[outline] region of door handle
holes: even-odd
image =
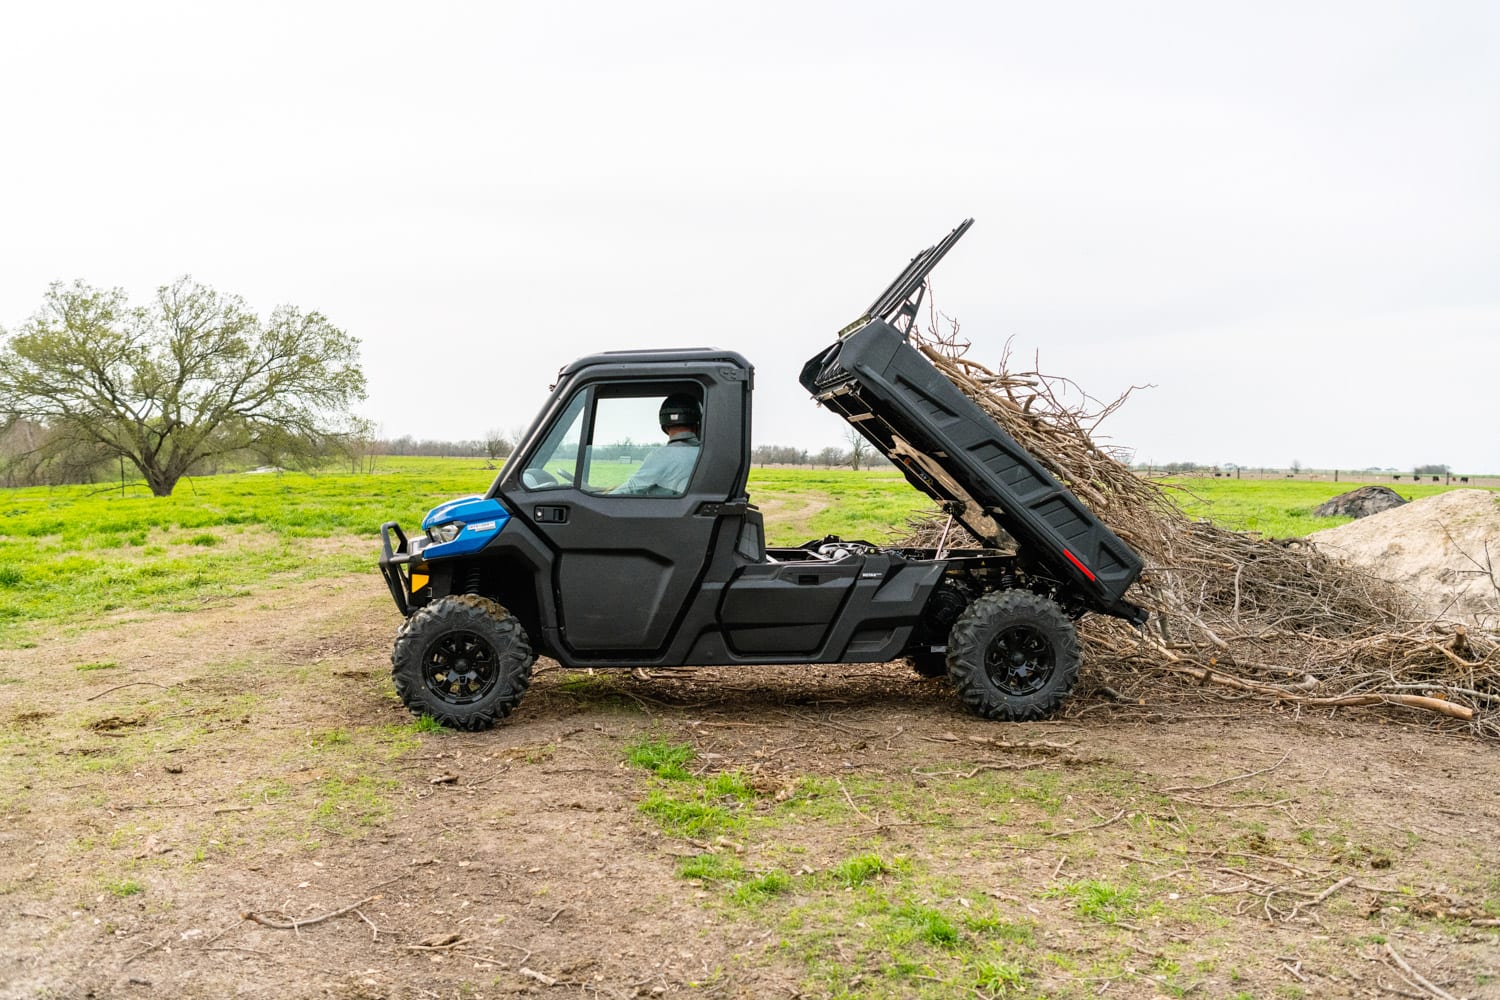
[[[536,506],[535,511],[535,522],[540,523],[550,523],[557,524],[568,523],[568,508],[564,506]]]

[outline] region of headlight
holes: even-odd
[[[464,523],[459,521],[453,521],[431,527],[425,530],[428,537],[435,544],[451,542],[457,538],[464,528]]]

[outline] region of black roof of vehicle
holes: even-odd
[[[652,364],[682,362],[687,363],[700,363],[723,362],[747,370],[752,368],[750,362],[739,353],[711,347],[697,348],[672,348],[610,351],[593,354],[576,359],[560,369],[559,376],[565,376],[593,365]]]

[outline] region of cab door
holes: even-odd
[[[743,490],[743,407],[737,404],[745,386],[723,381],[715,371],[688,373],[677,367],[642,372],[636,377],[580,379],[552,411],[556,414],[535,445],[497,485],[509,508],[530,523],[552,549],[558,645],[581,658],[653,660],[667,649],[707,567],[717,522],[716,510],[736,488]],[[686,393],[699,401],[703,421],[688,483],[679,495],[635,495],[616,492],[657,448],[671,447],[658,422],[658,411],[666,396]]]

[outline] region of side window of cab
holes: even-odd
[[[686,494],[701,453],[702,390],[691,382],[593,386],[581,391],[571,400],[541,445],[528,461],[520,479],[529,490],[543,490],[575,487],[590,495],[676,497]]]
[[[591,394],[584,392],[574,397],[538,449],[531,457],[521,475],[522,483],[530,490],[562,489],[572,485],[582,451],[581,444],[583,433],[585,408]]]

